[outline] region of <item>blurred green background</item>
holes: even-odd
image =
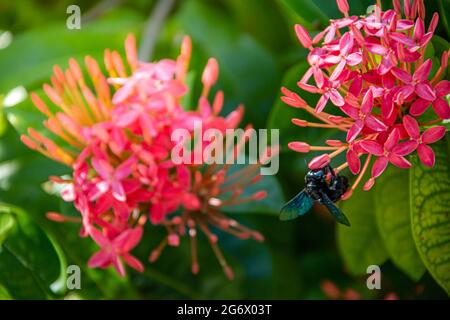
[[[194,277],[190,272],[190,252],[187,240],[178,248],[167,250],[155,264],[146,261],[149,253],[164,235],[163,228],[151,228],[135,251],[146,266],[143,275],[129,269],[126,279],[119,278],[113,270],[87,269],[87,260],[97,247],[91,240],[78,238],[79,225],[53,223],[45,218],[45,212],[52,211],[74,214],[72,207],[45,190],[47,176],[67,173],[67,169],[24,147],[18,138],[27,126],[41,127],[41,118],[26,95],[16,104],[22,90],[10,91],[22,85],[26,92],[35,91],[40,92],[42,83],[48,82],[54,63],[66,68],[70,56],[81,62],[85,55],[91,55],[102,63],[103,49],[111,48],[123,53],[123,43],[127,33],[135,32],[139,44],[157,2],[144,0],[66,1],[36,0],[0,1],[0,95],[0,157],[0,298],[32,299],[39,298],[151,299],[172,298],[246,299],[326,299],[320,285],[328,279],[343,291],[354,290],[364,299],[381,299],[391,292],[403,299],[446,298],[448,294],[440,287],[449,288],[450,267],[448,260],[442,270],[428,272],[425,267],[434,270],[429,261],[423,262],[417,251],[411,231],[409,188],[403,187],[410,182],[409,172],[390,170],[371,193],[357,194],[343,206],[354,226],[344,231],[322,210],[288,223],[279,222],[276,211],[260,207],[256,210],[236,213],[237,220],[262,232],[267,240],[263,244],[238,240],[226,235],[220,236],[220,243],[236,274],[235,280],[227,281],[204,238],[200,250],[201,273]],[[191,68],[199,76],[209,56],[217,57],[221,71],[218,86],[225,91],[226,113],[242,101],[246,107],[245,123],[251,122],[258,128],[280,128],[282,151],[277,181],[271,188],[281,188],[287,200],[302,189],[307,157],[286,150],[286,143],[296,139],[319,144],[336,133],[296,127],[289,122],[293,116],[303,117],[300,111],[291,109],[279,101],[279,89],[283,84],[295,91],[295,84],[307,68],[305,60],[307,53],[298,43],[292,28],[295,23],[301,23],[311,31],[323,30],[329,19],[342,16],[333,0],[177,0],[160,27],[152,60],[164,57],[176,58],[183,34],[191,35],[194,44]],[[441,19],[429,55],[436,56],[449,48],[449,13],[445,11],[450,0],[426,1],[429,20],[433,12],[440,11]],[[368,290],[366,286],[366,267],[371,264],[382,265],[382,290]],[[82,289],[70,291],[65,286],[67,265],[78,264],[82,270]],[[80,5],[82,20],[81,30],[67,30],[66,25],[66,8],[72,4]],[[351,14],[364,14],[372,0],[350,0]],[[450,252],[448,243],[439,252]],[[307,100],[314,104],[316,97],[306,96]],[[444,178],[448,179],[448,168],[444,168]],[[448,161],[448,149],[442,157]],[[391,1],[382,1],[387,7]]]

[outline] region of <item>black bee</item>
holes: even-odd
[[[316,201],[326,206],[329,211],[339,223],[350,226],[349,220],[347,218],[344,214],[334,203],[338,201],[347,190],[349,186],[348,180],[345,176],[337,175],[329,165],[320,169],[310,170],[305,177],[306,188],[298,194],[286,204],[282,207],[280,215],[280,220],[291,220],[307,213],[313,205],[314,201]],[[330,173],[331,177],[327,182],[327,177]]]

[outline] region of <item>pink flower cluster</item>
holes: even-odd
[[[309,164],[310,169],[319,168],[330,163],[331,159],[346,151],[346,162],[336,168],[337,173],[347,167],[358,177],[349,191],[343,198],[348,198],[361,180],[373,159],[371,177],[364,185],[365,190],[370,189],[389,163],[401,168],[409,168],[412,164],[404,157],[416,151],[424,165],[433,166],[435,162],[434,152],[429,145],[445,136],[445,126],[435,126],[450,117],[450,108],[446,97],[450,92],[450,81],[441,80],[447,69],[449,52],[443,52],[440,66],[435,65],[434,72],[432,59],[426,57],[426,51],[438,22],[438,13],[433,14],[428,30],[424,26],[425,9],[423,0],[403,0],[403,11],[400,0],[393,0],[394,9],[383,11],[379,0],[370,15],[358,17],[349,15],[349,7],[346,0],[337,0],[338,8],[344,15],[343,19],[331,20],[328,28],[312,37],[300,24],[294,27],[300,43],[310,51],[307,60],[310,66],[298,83],[298,88],[311,93],[319,94],[320,98],[314,108],[310,106],[296,93],[284,88],[282,100],[288,105],[305,110],[318,119],[318,123],[297,119],[291,120],[294,124],[303,127],[333,128],[346,133],[345,140],[326,140],[326,146],[312,146],[305,142],[291,142],[288,147],[297,152],[322,151],[332,151],[314,158]],[[360,160],[365,156],[364,165]]]
[[[208,100],[210,89],[218,78],[218,62],[212,58],[208,61],[202,76],[203,89],[196,111],[185,111],[181,101],[188,91],[185,79],[191,53],[190,38],[184,38],[180,55],[176,61],[167,59],[152,63],[139,62],[137,58],[134,37],[129,36],[125,44],[128,67],[117,52],[106,50],[105,55],[105,65],[110,77],[104,77],[96,61],[87,56],[86,63],[92,85],[85,80],[78,64],[72,58],[66,72],[55,66],[52,86],[46,84],[43,88],[58,110],[53,112],[35,93],[32,98],[37,108],[47,116],[46,127],[66,143],[67,147],[63,147],[32,129],[22,139],[28,146],[72,167],[73,173],[70,180],[52,176],[51,180],[64,186],[61,194],[64,200],[73,202],[82,216],[81,236],[89,236],[100,246],[100,250],[89,261],[89,266],[104,268],[113,265],[121,276],[125,274],[124,262],[138,271],[143,271],[143,264],[129,252],[141,242],[147,216],[152,224],[166,226],[168,235],[150,255],[150,261],[155,261],[165,246],[179,246],[180,236],[189,235],[192,243],[192,272],[197,273],[199,269],[197,258],[196,239],[197,227],[205,233],[226,275],[231,279],[233,275],[217,245],[217,237],[210,230],[210,225],[244,239],[251,238],[262,241],[263,237],[258,232],[248,229],[220,212],[222,207],[260,199],[265,196],[265,191],[260,191],[246,197],[242,196],[245,187],[258,181],[259,177],[256,165],[237,175],[227,175],[228,165],[212,165],[205,169],[202,165],[176,164],[171,160],[171,151],[176,143],[170,139],[174,129],[184,128],[192,132],[195,121],[200,121],[204,128],[213,128],[223,131],[237,127],[243,115],[243,107],[238,108],[225,117],[219,116],[224,100],[221,90],[216,95],[211,105]],[[50,212],[47,217],[59,221],[71,221],[74,219]],[[115,89],[111,97],[110,84]]]

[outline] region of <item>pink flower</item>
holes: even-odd
[[[450,108],[448,103],[445,97],[450,93],[450,82],[446,80],[442,80],[435,86],[434,90],[427,87],[426,90],[425,98],[417,99],[412,105],[410,110],[410,114],[414,116],[419,116],[423,114],[428,108],[431,103],[434,110],[437,115],[443,119],[450,119]]]
[[[397,93],[397,96],[401,94],[402,99],[398,101],[402,102],[415,93],[422,99],[429,101],[432,101],[436,99],[433,89],[427,79],[430,73],[432,67],[432,63],[431,59],[429,59],[417,68],[412,77],[408,72],[398,68],[392,68],[392,74],[397,78],[402,81],[405,85],[401,87]]]
[[[136,162],[136,158],[132,156],[116,168],[114,168],[104,159],[92,158],[92,166],[100,176],[101,180],[97,182],[93,191],[90,195],[90,199],[95,199],[106,192],[111,191],[111,193],[115,199],[122,202],[126,200],[126,196],[123,185],[123,180],[129,176],[133,171],[133,166]]]
[[[109,239],[95,228],[90,228],[89,233],[97,244],[101,247],[101,250],[91,257],[88,263],[89,267],[98,267],[105,268],[113,264],[114,267],[121,276],[125,276],[125,270],[123,264],[122,259],[130,266],[140,272],[142,272],[144,268],[141,262],[128,252],[137,245],[142,237],[143,231],[142,227],[138,227],[134,229],[127,229],[113,239]]]
[[[213,58],[209,59],[202,75],[203,90],[195,106],[183,106],[183,98],[187,92],[186,75],[191,54],[191,44],[189,38],[184,39],[179,57],[175,60],[167,59],[152,63],[138,62],[134,37],[129,36],[125,43],[127,67],[116,51],[105,50],[105,66],[110,76],[104,76],[96,61],[91,58],[85,58],[90,79],[86,82],[80,68],[73,58],[69,62],[69,69],[64,71],[57,67],[51,85],[45,85],[44,90],[54,105],[51,109],[34,93],[32,99],[38,109],[48,118],[43,124],[67,145],[60,145],[30,128],[29,135],[21,137],[24,143],[47,156],[68,165],[73,170],[72,177],[65,179],[52,177],[51,181],[65,185],[60,195],[65,201],[72,202],[81,215],[77,220],[52,212],[47,217],[62,222],[70,221],[83,223],[79,234],[83,237],[91,237],[101,248],[89,261],[89,266],[104,268],[113,265],[121,276],[125,274],[124,262],[142,273],[143,265],[129,253],[141,240],[145,224],[149,221],[153,225],[164,227],[169,233],[152,253],[150,259],[154,263],[166,245],[178,247],[183,237],[190,237],[192,244],[192,272],[197,273],[199,269],[196,245],[198,231],[203,232],[209,241],[226,276],[232,278],[233,272],[221,253],[218,243],[218,236],[213,233],[218,229],[230,233],[241,239],[264,240],[261,234],[242,225],[220,212],[223,207],[262,199],[267,194],[262,189],[248,196],[243,196],[244,188],[260,181],[258,170],[247,170],[227,175],[229,166],[206,166],[208,162],[175,164],[170,155],[176,143],[171,139],[173,130],[184,129],[192,133],[196,120],[201,122],[203,131],[212,128],[226,134],[227,130],[238,126],[243,116],[244,109],[241,105],[224,117],[220,115],[225,96],[219,90],[215,95],[213,101],[209,101],[210,90],[219,77],[219,63]],[[204,142],[202,146],[191,153],[190,158],[202,154],[209,142]],[[291,101],[296,104],[302,103],[298,97],[292,96]],[[239,145],[245,145],[247,131]],[[92,83],[95,90],[95,95],[87,85]]]
[[[411,153],[417,148],[417,144],[413,141],[409,141],[398,143],[400,138],[398,129],[394,129],[383,144],[381,144],[373,140],[365,140],[360,142],[360,146],[370,154],[378,157],[374,163],[372,169],[372,178],[374,179],[380,176],[386,168],[389,162],[400,168],[411,168],[411,163],[403,157]]]
[[[356,52],[350,53],[353,49],[354,45],[354,40],[351,34],[347,31],[341,38],[339,42],[339,55],[335,56],[336,55],[330,55],[324,58],[324,62],[331,64],[337,64],[337,65],[330,77],[332,81],[336,80],[341,74],[346,65],[351,66],[356,66],[362,62],[362,56],[360,52]]]
[[[288,144],[289,149],[302,153],[321,152],[309,161],[309,168],[317,169],[330,164],[345,151],[345,161],[333,169],[339,173],[347,168],[357,177],[344,198],[349,198],[368,170],[372,169],[372,176],[363,187],[366,191],[374,185],[376,177],[381,175],[389,163],[405,169],[411,166],[405,156],[416,151],[423,163],[430,166],[434,165],[434,153],[429,145],[441,139],[446,132],[439,124],[450,117],[450,107],[446,97],[450,92],[450,82],[442,79],[447,70],[449,51],[442,52],[441,63],[432,70],[432,59],[427,59],[425,54],[438,22],[438,13],[434,14],[427,30],[424,23],[425,19],[424,0],[404,1],[403,8],[398,0],[393,1],[394,9],[383,10],[378,0],[372,13],[358,16],[349,16],[349,6],[346,0],[337,0],[337,6],[345,17],[331,20],[329,25],[312,39],[306,29],[298,24],[295,28],[299,40],[309,51],[307,60],[310,67],[300,78],[297,84],[300,89],[318,95],[317,105],[311,106],[297,93],[283,87],[281,100],[287,104],[310,114],[316,121],[304,120],[297,118],[292,119],[292,123],[300,127],[331,129],[345,133],[345,140],[327,140],[324,145],[312,145],[306,141],[295,141]],[[428,119],[421,115],[432,105],[436,115],[435,119]],[[421,127],[430,127],[421,133]],[[330,105],[325,109],[330,100]]]
[[[352,126],[347,133],[347,141],[352,142],[360,133],[365,126],[377,132],[383,131],[387,129],[387,126],[375,116],[371,114],[373,107],[373,102],[374,102],[372,90],[368,90],[364,96],[361,107],[360,108],[352,107],[351,105],[347,104],[340,108],[348,115],[356,121]]]
[[[444,126],[438,126],[427,129],[421,135],[419,126],[417,122],[413,117],[406,115],[403,119],[403,123],[404,127],[412,141],[417,142],[417,151],[419,158],[424,165],[431,167],[433,167],[435,163],[435,155],[432,148],[427,144],[431,144],[442,139],[445,135],[446,130]]]

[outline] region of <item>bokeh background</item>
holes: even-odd
[[[183,34],[191,36],[194,44],[191,68],[197,71],[197,80],[209,56],[217,57],[222,71],[216,88],[224,89],[226,100],[225,114],[241,102],[246,106],[245,123],[253,123],[256,128],[276,128],[281,130],[282,149],[279,172],[269,190],[284,195],[271,204],[236,213],[236,219],[262,232],[267,240],[262,244],[221,235],[220,243],[237,276],[232,282],[224,276],[205,239],[200,246],[201,271],[196,277],[190,273],[190,252],[187,241],[178,248],[167,250],[156,263],[150,264],[147,259],[149,253],[164,235],[164,231],[153,226],[135,252],[145,263],[145,272],[141,274],[128,269],[127,277],[122,279],[112,270],[95,270],[87,268],[86,262],[97,246],[90,240],[78,238],[79,225],[59,224],[45,219],[45,213],[52,210],[74,215],[73,208],[59,199],[45,182],[50,175],[65,174],[67,169],[23,146],[18,138],[28,125],[39,126],[41,119],[26,94],[31,91],[40,92],[42,84],[48,81],[55,63],[65,68],[71,56],[81,62],[86,54],[102,62],[103,49],[111,48],[123,53],[123,42],[128,32],[133,32],[142,44],[157,1],[131,0],[78,1],[30,0],[12,1],[0,0],[0,168],[0,298],[30,299],[43,298],[144,299],[183,298],[236,299],[327,299],[335,286],[340,292],[339,298],[382,299],[388,297],[408,299],[447,298],[447,294],[425,268],[414,245],[409,218],[408,172],[391,171],[370,194],[358,193],[343,206],[353,224],[352,228],[343,231],[321,207],[316,208],[314,213],[288,223],[279,222],[276,208],[303,188],[307,157],[286,150],[287,142],[297,140],[320,143],[336,133],[296,127],[290,123],[291,117],[303,117],[300,111],[291,109],[279,101],[279,87],[285,85],[295,90],[295,84],[307,67],[305,60],[307,52],[298,43],[293,30],[294,23],[301,23],[311,31],[323,30],[329,19],[342,16],[332,0],[177,0],[157,29],[153,54],[144,59],[176,58]],[[433,12],[440,12],[441,20],[432,44],[431,56],[438,56],[444,50],[449,50],[449,0],[426,0],[428,20]],[[368,290],[366,286],[366,267],[371,264],[379,264],[382,270],[382,290]],[[82,271],[82,289],[70,291],[65,286],[67,265],[79,265]],[[82,22],[80,31],[66,29],[67,7],[75,3],[81,8]],[[352,14],[364,14],[372,0],[349,0]],[[450,270],[448,263],[444,268],[448,285]],[[314,104],[316,97],[306,96],[306,100]],[[450,252],[448,245],[441,252]],[[391,1],[382,1],[388,7]]]

